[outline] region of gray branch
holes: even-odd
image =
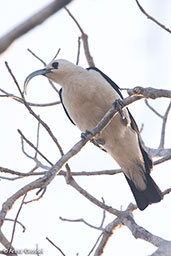
[[[6,50],[12,43],[15,40],[31,30],[32,29],[38,25],[39,25],[45,21],[45,20],[58,11],[66,5],[72,1],[73,0],[56,0],[54,1],[53,1],[48,5],[23,22],[7,33],[7,34],[0,38],[0,54]]]

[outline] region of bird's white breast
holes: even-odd
[[[102,118],[107,111],[111,108],[113,102],[120,97],[116,91],[112,87],[100,74],[95,71],[89,71],[85,70],[81,73],[76,75],[71,76],[66,85],[63,86],[63,91],[62,95],[64,104],[69,114],[73,120],[80,129],[82,131],[89,130],[93,129]]]

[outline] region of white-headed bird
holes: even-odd
[[[68,61],[61,59],[57,60],[54,60],[48,65],[44,69],[38,70],[32,73],[26,78],[24,87],[26,91],[27,85],[31,78],[38,75],[43,75],[61,86],[60,95],[61,101],[65,111],[70,120],[84,133],[87,131],[91,131],[98,123],[116,100],[122,100],[122,95],[118,86],[106,75],[98,69],[94,67],[90,67],[85,69]],[[127,108],[116,115],[100,134],[95,137],[95,143],[101,147],[111,155],[113,159],[117,162],[122,169],[128,183],[134,196],[139,209],[144,210],[149,204],[159,202],[162,198],[162,193],[150,175],[153,164],[151,159],[142,146],[140,142],[138,128],[132,116]]]

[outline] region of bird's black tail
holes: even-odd
[[[146,176],[146,189],[144,190],[138,190],[132,181],[125,175],[125,176],[133,194],[136,201],[137,205],[140,210],[143,210],[150,204],[158,202],[163,198],[161,190],[159,188],[151,177],[149,173],[146,173],[145,178]]]
[[[131,179],[129,179],[125,174],[125,176],[133,194],[136,201],[137,205],[140,210],[144,210],[147,206],[153,203],[156,203],[162,200],[163,196],[161,191],[150,175],[153,165],[153,162],[151,158],[143,148],[139,140],[139,144],[144,161],[145,173],[144,172],[145,176],[146,189],[144,190],[139,190],[135,185]]]

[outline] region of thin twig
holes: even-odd
[[[22,232],[24,233],[26,229],[26,228],[20,221],[12,219],[8,218],[5,218],[2,220],[6,221],[10,221],[15,222],[16,221],[16,223],[20,225],[22,227],[23,231]]]
[[[36,172],[38,173],[32,172],[24,173],[16,171],[11,170],[7,168],[1,167],[0,168],[0,172],[8,173],[13,175],[22,176],[24,177],[25,175],[25,177],[30,176],[44,175],[46,172]]]
[[[138,6],[142,13],[146,15],[147,18],[151,20],[158,25],[163,29],[168,32],[171,33],[171,30],[161,23],[154,18],[146,12],[142,6],[140,4],[138,0],[135,0]]]
[[[11,247],[13,242],[15,231],[17,220],[20,212],[24,203],[24,201],[26,197],[27,193],[23,196],[23,197],[22,201],[17,213],[15,218],[14,223],[12,234],[10,244],[9,249],[9,251]]]
[[[165,139],[166,125],[170,109],[171,109],[171,102],[170,102],[163,117],[163,121],[162,125],[161,136],[159,147],[160,148],[164,148]]]
[[[61,101],[55,101],[57,102],[44,103],[38,104],[40,103],[33,103],[27,102],[29,106],[36,107],[44,107],[55,106],[61,104]],[[19,102],[24,103],[22,101]]]
[[[86,198],[93,203],[99,207],[119,217],[121,217],[121,211],[120,211],[105,204],[100,201],[91,195],[85,190],[81,187],[79,185],[73,178],[73,176],[70,180],[69,186],[70,185]]]
[[[28,201],[23,202],[26,204],[31,203],[37,201],[38,201],[42,198],[46,191],[46,187],[42,189],[39,189],[37,193],[35,194],[38,195],[40,191],[41,192],[42,192],[39,196],[39,197],[32,199]]]
[[[88,254],[88,256],[90,256],[92,252],[93,252],[98,243],[100,239],[103,235],[103,231],[98,237],[95,243],[92,248]]]
[[[167,189],[162,192],[163,196],[168,195],[170,192],[171,194],[171,188],[169,188]]]
[[[169,160],[171,160],[171,154],[167,155],[162,158],[160,158],[160,159],[155,161],[154,164],[155,165],[157,165]]]
[[[12,72],[12,71],[9,66],[7,61],[5,61],[5,66],[6,64],[7,69],[11,76],[14,82],[17,87],[20,94],[24,102],[24,95],[21,89],[20,88],[20,87],[13,73]]]
[[[145,101],[146,104],[149,108],[151,110],[158,116],[163,120],[162,125],[161,135],[159,147],[157,148],[162,149],[164,148],[165,137],[166,125],[170,109],[171,109],[171,101],[169,104],[164,115],[162,115],[158,112],[151,106],[147,100],[146,98]]]
[[[38,150],[36,146],[32,145],[34,144],[28,140],[19,129],[17,130],[20,135],[21,135],[22,139],[28,143],[35,151],[36,152],[46,161],[52,166],[53,166],[53,163],[52,163]]]
[[[72,176],[94,176],[98,175],[96,176],[101,175],[114,175],[120,173],[122,173],[122,170],[120,169],[110,169],[112,170],[107,170],[91,171],[82,171],[78,172],[80,171],[76,172],[72,171]],[[59,175],[65,175],[65,173],[61,172],[60,171]]]
[[[78,219],[68,219],[61,217],[59,217],[60,220],[68,222],[75,222],[73,223],[77,222],[81,222],[90,227],[97,230],[103,231],[105,230],[101,227],[98,227],[91,224],[86,221],[82,218]]]
[[[65,8],[65,9],[69,15],[73,20],[75,22],[81,33],[81,38],[83,42],[84,50],[85,55],[88,63],[90,67],[95,67],[95,64],[93,58],[90,53],[88,41],[88,36],[84,31],[76,19],[66,7]]]
[[[63,256],[66,256],[60,248],[56,245],[47,237],[46,238],[48,241],[49,242],[60,252]]]
[[[118,218],[117,216],[117,218],[113,220],[113,221],[106,225],[105,230],[106,231],[102,233],[102,238],[94,254],[94,256],[98,256],[103,254],[104,250],[104,249],[106,245],[113,233],[115,229],[116,229],[122,225],[121,220],[123,218]]]
[[[77,56],[76,65],[78,65],[79,64],[80,52],[81,41],[81,37],[79,35],[78,40],[78,47]]]
[[[40,126],[40,122],[38,122],[37,131],[37,139],[36,148],[37,150],[35,152],[35,158],[37,158],[37,153],[39,152],[37,152],[39,145],[39,140]],[[39,115],[39,117],[40,117],[40,116]]]
[[[59,48],[57,52],[53,58],[51,62],[55,60],[59,54],[61,50],[61,48]]]
[[[106,216],[106,212],[107,211],[103,210],[103,215],[102,220],[100,226],[101,229],[103,227]],[[103,197],[102,196],[102,201],[105,205],[105,201]]]
[[[27,50],[37,59],[45,66],[46,66],[46,63],[36,54],[30,49],[28,48]]]
[[[147,99],[145,99],[145,103],[151,111],[152,111],[158,116],[161,118],[163,118],[163,116],[157,111],[155,111],[157,110],[153,108],[149,103]]]
[[[30,106],[37,107],[45,107],[52,106],[56,105],[61,104],[61,101],[55,101],[57,102],[43,103],[39,104],[41,103],[34,103],[28,102],[26,103]],[[0,89],[0,91],[4,93],[6,95],[0,95],[0,97],[4,97],[13,98],[11,99],[15,100],[20,103],[24,104],[24,102],[22,98],[15,95],[7,92],[2,89]]]

